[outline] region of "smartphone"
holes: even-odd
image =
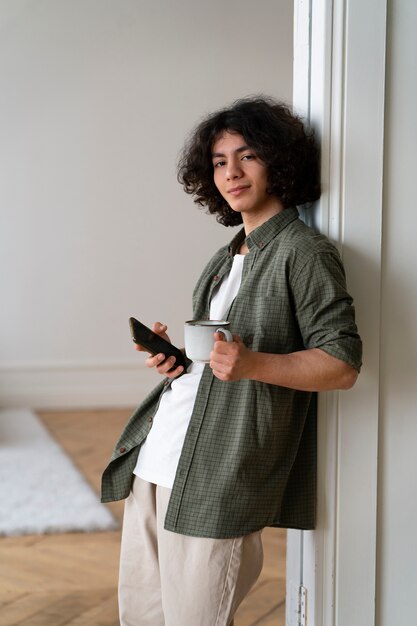
[[[155,333],[149,328],[131,316],[129,322],[132,338],[135,343],[140,345],[153,355],[161,353],[167,358],[171,356],[174,356],[176,360],[171,370],[181,365],[186,369],[191,363],[181,350]]]

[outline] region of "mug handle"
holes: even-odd
[[[223,334],[224,338],[225,338],[226,342],[233,342],[233,336],[231,332],[227,329],[219,328],[214,332],[218,332],[222,334]]]

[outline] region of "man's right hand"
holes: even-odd
[[[175,378],[183,372],[184,370],[183,366],[179,366],[169,372],[175,363],[175,357],[171,357],[165,360],[165,355],[161,353],[153,356],[151,355],[145,362],[148,368],[155,368],[159,373],[169,378]],[[166,334],[167,326],[159,322],[155,322],[152,326],[152,331],[154,332],[167,341],[171,342],[170,337]],[[135,349],[139,351],[147,352],[147,349],[135,343]]]

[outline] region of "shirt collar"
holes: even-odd
[[[255,229],[246,237],[244,229],[241,229],[232,240],[229,246],[229,255],[233,256],[245,240],[249,249],[255,246],[262,249],[273,239],[291,222],[299,217],[298,209],[290,207],[275,215]]]

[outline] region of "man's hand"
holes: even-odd
[[[253,352],[246,347],[241,339],[238,335],[233,335],[233,342],[229,342],[225,341],[221,333],[215,333],[215,344],[210,356],[210,366],[215,376],[222,381],[236,381],[250,377],[252,362]]]
[[[215,333],[216,340],[211,355],[210,366],[215,376],[222,381],[236,381],[244,379],[249,379],[303,391],[325,391],[351,388],[357,379],[358,373],[352,366],[318,348],[314,348],[286,354],[279,354],[255,352],[247,348],[237,334],[233,336],[234,342],[225,342],[221,334]]]
[[[145,362],[147,367],[151,368],[155,367],[158,372],[159,373],[169,378],[175,378],[182,373],[184,369],[183,366],[179,366],[171,371],[168,371],[175,365],[175,357],[171,357],[165,360],[165,355],[161,353],[158,354],[150,357]],[[171,342],[169,336],[166,334],[167,326],[159,322],[157,322],[152,325],[152,330],[166,341]],[[147,352],[147,349],[135,343],[135,349],[142,352]]]

